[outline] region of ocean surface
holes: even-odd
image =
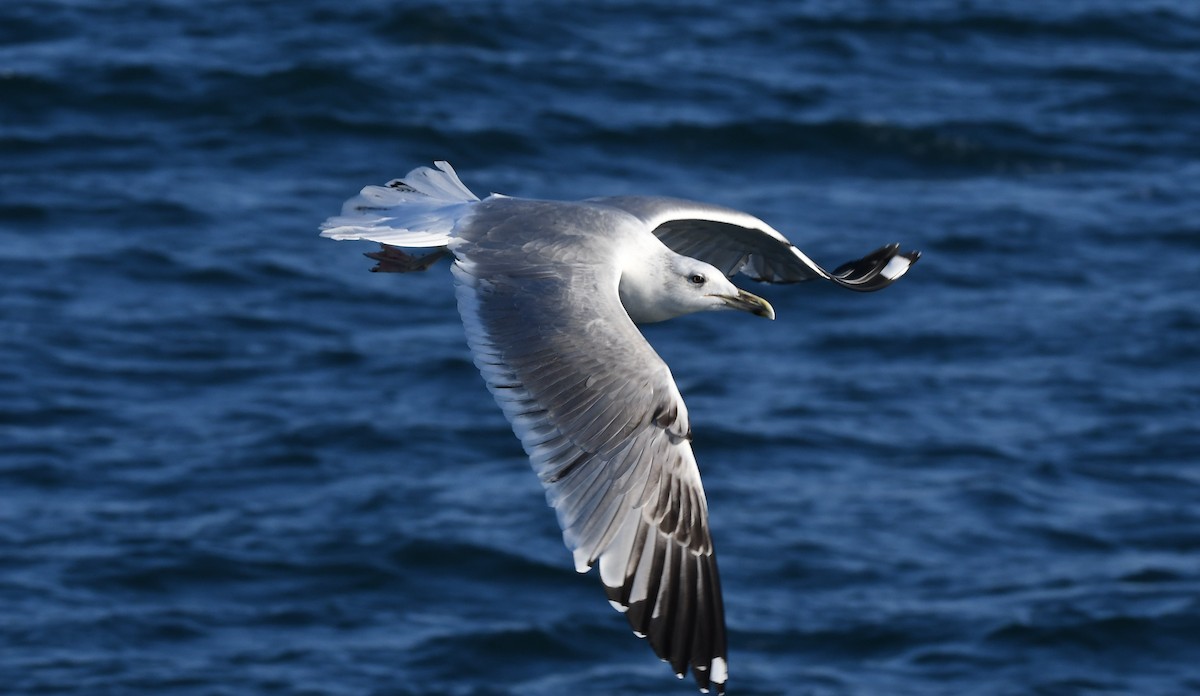
[[[654,192],[729,205],[760,216],[829,268],[894,241],[925,254],[909,275],[881,293],[856,295],[826,284],[769,286],[737,281],[775,304],[777,322],[728,313],[684,318],[645,330],[673,371],[689,407],[723,575],[730,634],[730,695],[1200,694],[1200,4],[1190,0],[1013,2],[437,2],[29,0],[0,3],[0,692],[5,694],[418,695],[692,694],[606,604],[597,577],[576,575],[536,478],[469,359],[445,262],[423,275],[368,274],[370,244],[321,240],[317,226],[360,188],[446,158],[475,192],[554,198]]]

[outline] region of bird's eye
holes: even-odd
[[[689,282],[696,285],[701,285],[705,283],[706,279],[703,275],[699,274],[694,274],[689,277]]]

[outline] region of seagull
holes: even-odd
[[[381,251],[368,253],[379,272],[423,272],[444,255],[451,256],[457,302],[474,362],[524,448],[554,510],[579,573],[597,566],[610,603],[681,679],[689,667],[700,690],[723,694],[728,677],[725,616],[704,491],[692,447],[689,414],[669,369],[636,327],[700,311],[737,310],[774,320],[775,313],[768,301],[735,286],[730,279],[739,273],[767,283],[793,283],[821,279],[854,291],[876,291],[899,279],[920,256],[891,244],[829,272],[816,264],[774,229],[752,215],[723,207],[667,197],[619,196],[564,202],[493,195],[481,200],[466,188],[448,162],[438,161],[382,186],[367,186],[322,225],[322,236],[338,240],[368,240],[381,243]],[[432,249],[421,256],[404,250]]]

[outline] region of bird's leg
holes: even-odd
[[[379,263],[371,268],[371,272],[388,272],[403,273],[426,270],[447,252],[444,248],[422,256],[411,255],[404,252],[399,248],[388,244],[381,244],[382,250],[363,254]]]

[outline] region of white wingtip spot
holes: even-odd
[[[680,672],[675,674],[676,678],[682,680],[684,677],[684,673]]]
[[[727,671],[727,667],[725,659],[720,657],[716,657],[712,661],[711,665],[712,671],[711,681],[718,684],[722,684],[726,682],[728,676]]]
[[[610,605],[616,610],[621,613],[626,613],[630,607],[620,604],[619,602],[613,600],[609,600]]]
[[[578,573],[586,573],[591,569],[591,564],[587,552],[581,549],[576,549],[573,553],[573,557],[575,568]]]
[[[636,637],[640,639],[645,639],[647,634],[636,631],[632,631]]]
[[[906,258],[902,256],[894,256],[879,273],[888,280],[894,280],[903,275],[911,265],[911,262]]]

